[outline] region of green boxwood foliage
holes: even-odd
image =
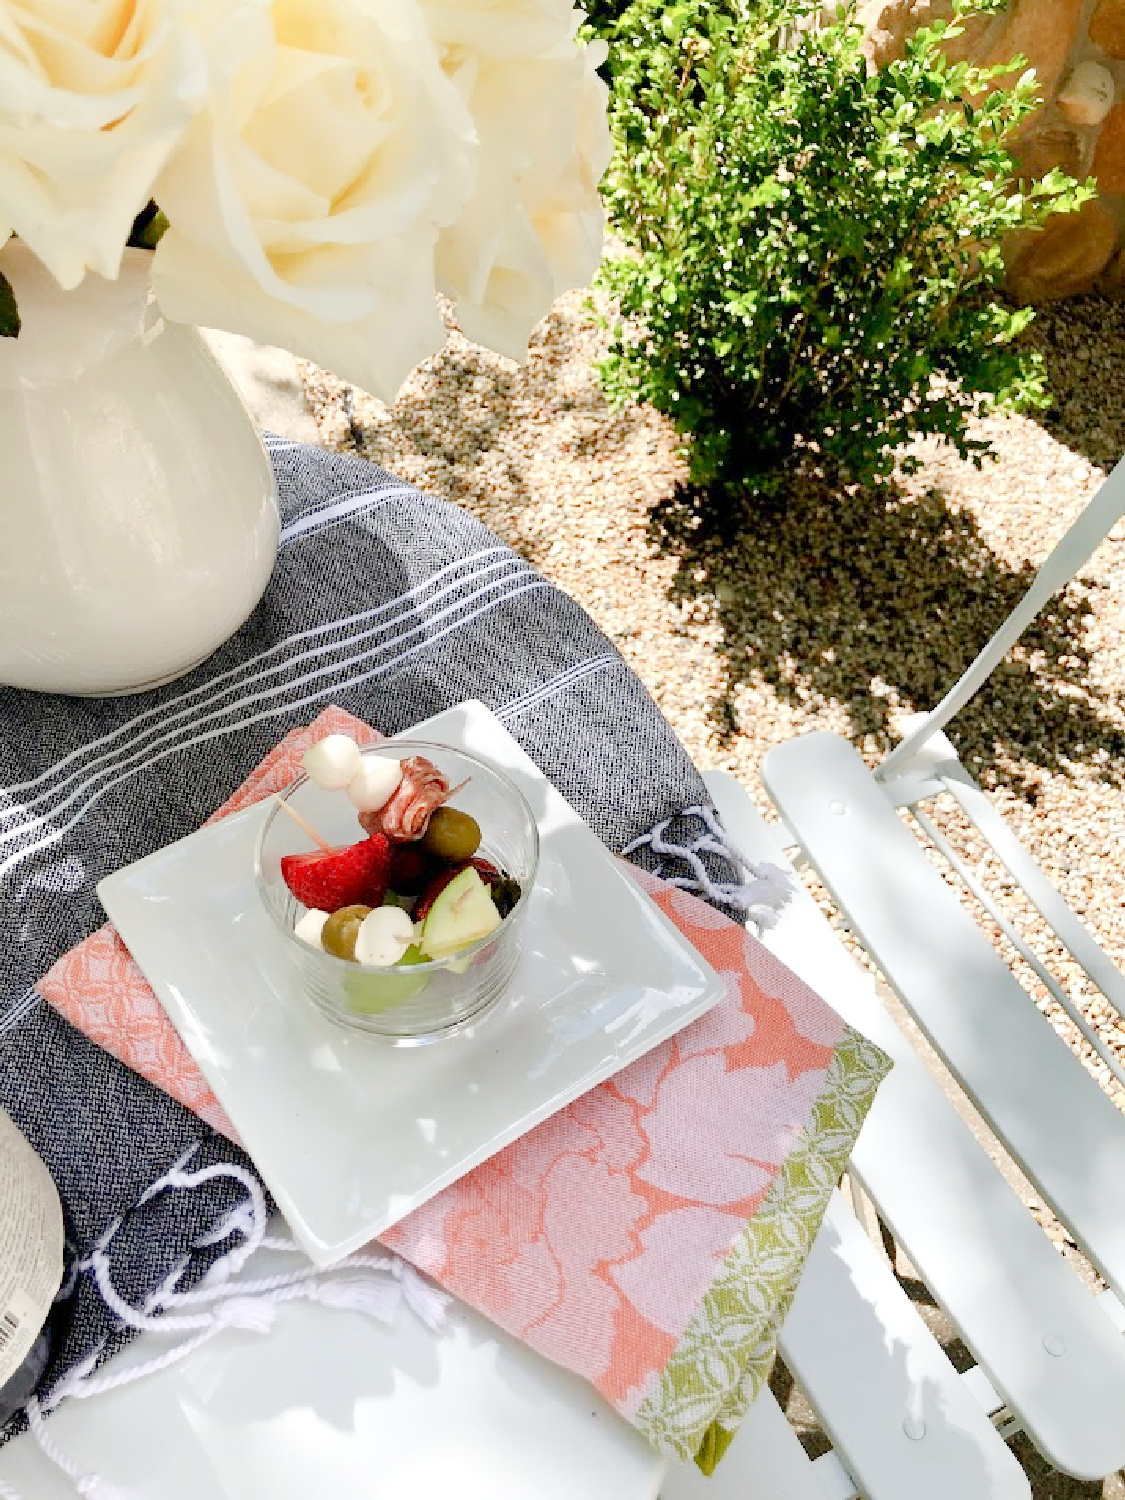
[[[588,22],[600,35],[610,35],[614,26],[629,7],[631,0],[585,0],[583,7],[586,13]]]
[[[1051,212],[1073,209],[1093,192],[1059,173],[1020,187],[1005,143],[1036,105],[1033,74],[1000,88],[1001,71],[948,65],[938,46],[955,21],[917,32],[900,62],[869,71],[851,6],[836,20],[814,24],[814,0],[635,0],[610,29],[616,156],[603,190],[622,250],[605,261],[600,282],[613,293],[621,314],[600,378],[614,403],[644,399],[673,417],[687,444],[693,482],[721,499],[767,493],[799,458],[831,476],[870,483],[891,473],[896,448],[918,435],[940,434],[978,463],[988,447],[967,429],[970,413],[1045,405],[1043,370],[1017,337],[1034,314],[1003,301],[1000,241],[1012,230],[1039,226]]]

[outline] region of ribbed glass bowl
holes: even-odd
[[[455,955],[406,967],[374,967],[340,959],[295,938],[293,928],[304,911],[281,877],[280,862],[285,855],[309,852],[314,844],[280,805],[272,808],[261,830],[256,851],[256,879],[262,899],[310,1000],[327,1017],[341,1026],[409,1045],[431,1041],[457,1030],[495,1005],[511,978],[519,956],[522,930],[539,858],[538,829],[525,797],[504,773],[476,756],[435,743],[399,739],[364,748],[364,756],[401,759],[425,755],[454,786],[469,779],[450,804],[474,817],[483,833],[478,854],[519,881],[521,898],[492,934]],[[343,791],[326,792],[303,776],[281,795],[332,845],[349,845],[364,837],[354,806]]]

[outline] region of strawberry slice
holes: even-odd
[[[331,913],[345,906],[360,904],[375,907],[381,905],[389,887],[391,860],[389,841],[381,834],[377,833],[354,845],[281,857],[280,866],[282,877],[295,898],[307,907]]]

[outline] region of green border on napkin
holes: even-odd
[[[779,1329],[790,1307],[802,1271],[829,1202],[880,1083],[892,1062],[876,1045],[849,1027],[835,1050],[824,1089],[814,1105],[809,1120],[758,1209],[730,1251],[668,1363],[639,1410],[634,1423],[659,1452],[685,1460],[693,1457],[705,1474],[712,1473],[767,1378],[774,1359]]]

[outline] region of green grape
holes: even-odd
[[[481,831],[475,819],[463,811],[447,806],[437,808],[431,817],[427,830],[420,843],[422,850],[451,863],[459,863],[470,859],[480,845]]]

